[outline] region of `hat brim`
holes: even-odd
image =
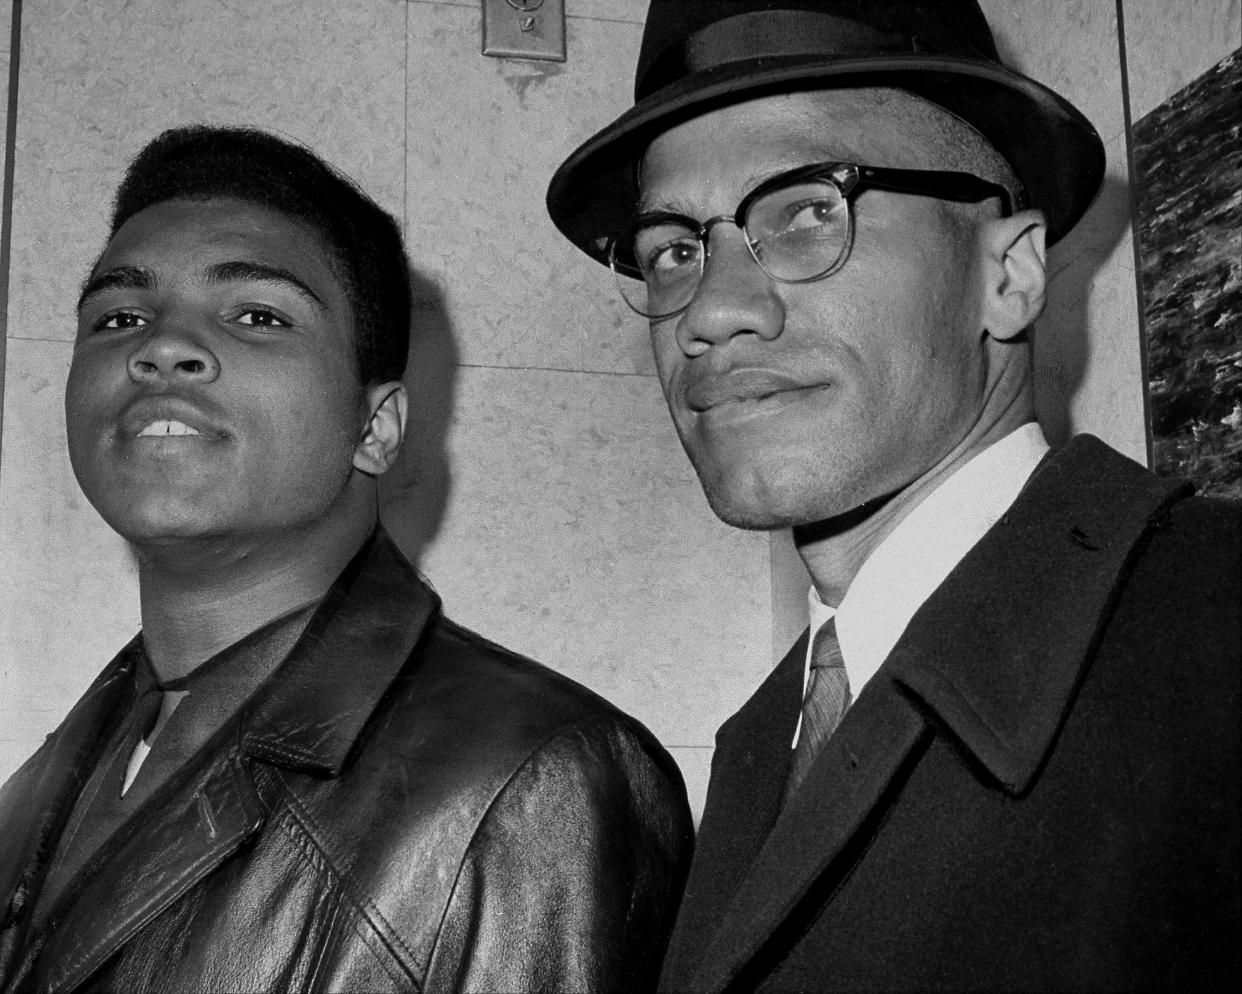
[[[843,59],[839,56],[760,58],[726,64],[688,76],[646,97],[572,153],[554,174],[547,193],[547,208],[557,228],[573,243],[597,260],[606,263],[606,237],[633,216],[638,199],[637,163],[652,140],[675,124],[719,107],[764,95],[810,89],[881,86],[902,88],[935,103],[972,125],[1006,158],[1025,187],[1028,201],[1046,213],[1049,245],[1069,231],[1087,209],[1099,189],[1105,166],[1104,144],[1091,124],[1071,103],[1038,82],[993,63],[962,58],[908,55]]]

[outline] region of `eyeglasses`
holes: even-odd
[[[785,283],[806,283],[837,273],[849,257],[854,234],[852,199],[868,188],[974,203],[997,197],[1004,217],[1012,213],[1011,197],[1003,187],[967,173],[879,168],[834,162],[808,165],[769,178],[744,197],[732,215],[718,215],[700,223],[682,214],[652,211],[639,216],[609,240],[608,257],[623,299],[636,312],[651,319],[669,317],[688,307],[700,283],[709,253],[710,230],[718,223],[729,222],[741,229],[752,258],[772,279]]]

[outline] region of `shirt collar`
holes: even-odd
[[[1010,507],[1049,448],[1038,423],[1025,424],[973,457],[917,505],[866,558],[837,609],[823,604],[813,586],[808,594],[811,633],[833,616],[852,695],[856,699],[897,642],[915,613],[979,540],[984,536]],[[807,668],[813,638],[808,640]]]

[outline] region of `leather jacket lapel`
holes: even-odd
[[[210,752],[201,766],[190,768],[166,785],[94,858],[53,912],[45,932],[28,952],[26,970],[35,970],[35,991],[69,992],[82,983],[145,925],[233,854],[264,823],[265,811],[235,748]]]
[[[55,734],[4,786],[0,796],[0,833],[6,855],[0,863],[0,985],[10,976],[30,928],[34,904],[68,818],[88,776],[95,753],[129,688],[129,654],[136,640],[119,653],[64,720]]]
[[[65,994],[83,983],[143,927],[223,863],[264,824],[266,812],[248,768],[254,761],[329,777],[340,775],[358,738],[437,609],[438,602],[381,528],[345,569],[289,655],[255,697],[202,748],[194,761],[159,788],[118,834],[104,845],[55,907],[43,933],[32,941],[12,987]]]
[[[284,664],[247,707],[242,751],[265,762],[322,776],[339,776],[357,739],[439,608],[439,601],[381,527],[341,574]]]

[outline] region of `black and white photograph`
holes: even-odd
[[[0,0],[0,994],[827,994],[845,992],[1239,991],[1242,970],[1242,0]]]

